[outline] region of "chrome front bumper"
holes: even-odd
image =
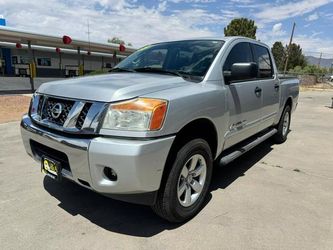
[[[112,197],[112,194],[118,195],[122,194],[127,195],[133,195],[154,192],[159,189],[166,159],[172,144],[174,140],[175,136],[163,138],[144,140],[117,139],[104,137],[84,138],[72,137],[66,137],[43,128],[34,124],[27,114],[22,118],[21,125],[21,133],[24,145],[26,150],[29,155],[39,162],[42,156],[33,149],[31,141],[60,152],[67,156],[69,169],[62,169],[62,176],[95,191]],[[115,181],[111,181],[105,176],[103,171],[104,167],[110,167],[117,173],[118,179]]]

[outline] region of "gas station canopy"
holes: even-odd
[[[125,51],[119,51],[119,44],[107,43],[102,43],[92,42],[76,39],[72,39],[71,44],[64,44],[63,37],[59,36],[54,36],[25,31],[13,28],[6,27],[4,26],[0,26],[0,42],[18,43],[22,43],[27,44],[49,47],[56,47],[68,49],[77,49],[89,51],[94,52],[106,53],[111,54],[116,51],[118,55],[122,55],[126,56],[132,53],[136,50],[135,48],[126,46]]]

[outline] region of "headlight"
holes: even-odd
[[[154,130],[158,130],[162,127],[167,109],[167,101],[158,99],[142,98],[138,98],[133,100],[112,104],[110,105],[104,120],[102,128],[107,129],[126,130],[143,131]]]

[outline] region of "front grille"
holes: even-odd
[[[82,127],[86,118],[88,112],[92,104],[93,103],[85,103],[84,108],[83,106],[81,113],[80,111],[80,116],[79,114],[75,127],[76,125],[76,128],[80,130]]]
[[[37,142],[33,140],[30,140],[30,143],[33,154],[39,158],[40,159],[44,156],[48,157],[57,161],[60,162],[62,168],[66,169],[67,170],[71,172],[68,158],[66,154],[62,152],[46,146]]]
[[[94,119],[100,119],[100,116],[104,114],[101,112],[105,109],[106,103],[69,99],[60,98],[46,95],[36,94],[33,99],[30,116],[35,122],[50,129],[58,130],[64,132],[80,134],[80,133],[87,134],[97,133],[97,123],[93,123]]]
[[[58,125],[63,126],[68,116],[68,115],[74,104],[74,101],[59,99],[50,97],[45,100],[44,105],[42,112],[42,119],[47,119],[49,122],[54,123]],[[52,116],[52,110],[55,106],[56,104],[60,104],[62,107],[62,111],[59,117],[56,118]]]
[[[44,103],[44,96],[40,96],[39,103],[38,104],[37,113],[40,114],[41,114],[43,105]]]

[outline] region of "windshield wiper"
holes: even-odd
[[[135,68],[133,69],[137,72],[146,72],[161,73],[170,74],[178,76],[180,76],[179,74],[174,71],[165,70],[160,68],[148,67],[144,67],[140,68]]]
[[[114,68],[108,71],[111,72],[135,72],[135,70],[126,68],[114,67],[116,68]]]
[[[147,72],[163,74],[167,74],[177,76],[182,78],[185,80],[195,80],[191,78],[194,77],[190,72],[182,71],[177,71],[167,70],[159,68],[149,67],[135,68],[133,69],[116,67],[112,69],[108,72],[135,72]],[[196,79],[195,81],[197,81]]]
[[[164,74],[168,74],[178,76],[184,78],[185,71],[183,75],[183,72],[181,72],[168,70],[160,69],[162,68],[147,67],[144,67],[140,68],[134,68],[134,71],[139,72],[148,72]]]

